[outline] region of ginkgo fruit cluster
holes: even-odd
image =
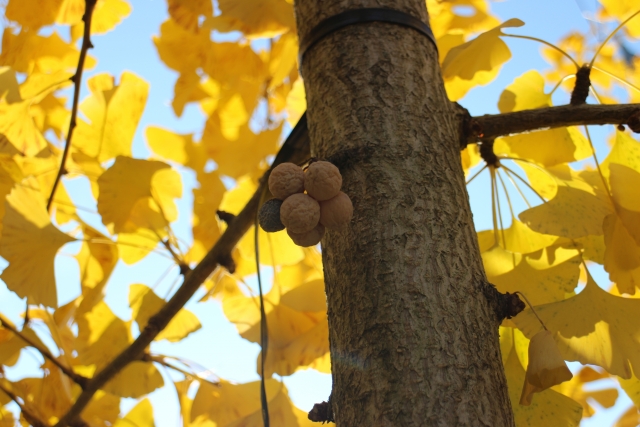
[[[268,201],[261,207],[259,214],[259,223],[263,230],[269,232],[274,232],[286,229],[288,234],[296,245],[304,247],[314,246],[319,243],[324,235],[326,228],[340,230],[351,220],[353,213],[353,206],[348,195],[340,191],[342,184],[342,177],[337,167],[328,161],[313,161],[305,171],[295,163],[283,163],[274,168],[269,177],[269,189],[275,198]]]

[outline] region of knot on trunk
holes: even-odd
[[[486,282],[483,285],[483,293],[492,307],[499,323],[500,323],[505,319],[509,319],[515,316],[524,310],[525,306],[524,302],[519,297],[516,293],[508,293],[503,294],[497,290],[493,284]]]

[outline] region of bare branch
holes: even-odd
[[[72,425],[95,393],[99,389],[125,367],[130,361],[140,360],[146,348],[187,302],[218,265],[227,265],[231,257],[231,253],[237,243],[248,230],[253,223],[255,216],[260,204],[263,191],[272,168],[283,162],[289,161],[297,163],[309,157],[309,143],[305,116],[303,116],[282,146],[271,167],[262,177],[258,188],[248,203],[228,227],[213,247],[196,267],[186,275],[183,284],[165,305],[153,316],[149,319],[148,323],[134,342],[117,356],[102,370],[90,380],[74,404],[55,426],[60,427]]]
[[[89,379],[74,372],[73,370],[65,366],[58,360],[45,348],[40,347],[39,345],[14,327],[7,319],[0,314],[0,325],[9,330],[30,346],[34,348],[45,358],[52,362],[56,366],[68,377],[82,388],[84,388],[88,380]]]
[[[577,106],[570,105],[544,108],[492,115],[486,115],[474,117],[470,117],[464,108],[456,104],[457,114],[462,124],[462,145],[474,143],[482,139],[492,139],[502,136],[549,128],[554,128],[578,125],[603,125],[607,124],[620,125],[628,125],[632,131],[639,132],[638,123],[640,112],[640,104],[606,105],[590,105],[586,104]]]
[[[91,24],[93,13],[98,0],[85,0],[85,12],[83,16],[84,26],[83,38],[76,72],[71,79],[74,83],[74,91],[71,117],[64,149],[59,169],[54,182],[47,204],[47,211],[49,211],[53,202],[56,191],[62,176],[66,173],[66,160],[70,151],[72,135],[76,126],[77,115],[83,70],[84,70],[84,65],[88,50],[93,47],[90,38]]]

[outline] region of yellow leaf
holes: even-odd
[[[164,385],[163,377],[152,362],[133,361],[128,364],[114,377],[103,386],[103,390],[114,395],[127,398],[137,398],[145,395]]]
[[[633,0],[600,0],[600,2],[604,8],[605,16],[611,16],[621,21],[625,20],[638,10],[638,4]],[[633,19],[624,27],[632,37],[640,37],[640,24],[637,19]]]
[[[22,172],[20,168],[10,155],[0,153],[0,200],[4,200],[11,191],[15,184],[22,181],[23,177]],[[0,222],[3,219],[5,212],[5,203],[0,203]],[[2,230],[2,221],[0,223],[0,234]]]
[[[286,100],[286,107],[288,115],[287,120],[291,126],[295,126],[306,110],[307,105],[306,101],[306,97],[303,80],[298,78],[293,84],[291,91],[288,94]]]
[[[216,386],[202,381],[193,402],[190,416],[191,426],[198,426],[259,427],[263,427],[260,399],[260,382],[254,382],[235,385],[223,380]],[[305,417],[305,414],[294,406],[289,399],[286,387],[277,381],[269,378],[265,383],[271,423],[275,426],[310,427],[315,425]]]
[[[170,68],[181,73],[194,72],[197,68],[201,66],[207,50],[211,44],[208,33],[203,31],[198,33],[194,33],[187,30],[171,19],[164,22],[160,27],[160,37],[152,37],[161,60]]]
[[[150,252],[154,250],[160,240],[166,236],[166,232],[160,234],[158,231],[145,228],[140,228],[130,233],[124,232],[119,233],[117,237],[120,259],[124,262],[129,265],[135,264],[147,256]],[[153,215],[157,215],[156,211],[148,211]]]
[[[552,166],[584,159],[592,154],[588,141],[575,127],[567,127],[521,134],[495,139],[494,152],[499,155],[530,160],[545,166]]]
[[[490,71],[500,66],[510,58],[511,54],[507,46],[500,38],[502,28],[515,27],[519,27],[525,24],[520,19],[513,18],[494,28],[480,35],[475,39],[453,48],[448,52],[443,62],[442,66],[443,78],[448,78],[459,77],[465,80],[472,80],[478,71]]]
[[[91,29],[91,34],[103,34],[109,32],[119,24],[125,18],[130,14],[132,9],[128,2],[124,0],[98,0],[93,13]],[[72,31],[81,34],[84,30],[84,26],[81,20],[84,9],[84,4],[80,5],[81,0],[66,0],[66,3],[76,3],[82,10],[81,16],[76,15],[76,22],[66,22],[63,16],[59,14],[57,19],[58,23],[77,24],[72,27]]]
[[[29,304],[42,304],[49,307],[57,307],[57,296],[54,272],[54,259],[59,248],[74,239],[58,230],[50,221],[42,195],[35,187],[34,179],[29,179],[22,182],[20,186],[16,187],[6,199],[2,235],[0,239],[0,255],[8,261],[9,265],[3,272],[1,276],[8,288],[22,298],[28,298]]]
[[[556,340],[563,358],[567,360],[600,366],[611,373],[627,379],[631,377],[631,369],[640,370],[640,326],[636,314],[640,309],[640,301],[614,296],[599,288],[591,276],[588,276],[587,284],[583,291],[569,299],[536,307],[536,311],[548,329],[557,331]],[[540,324],[528,308],[514,319],[516,324],[529,338],[542,329]]]
[[[640,171],[637,171],[627,166],[611,162],[609,165],[610,179],[614,200],[622,208],[632,211],[640,212],[640,199],[637,195],[637,191],[640,186]]]
[[[465,149],[461,151],[462,166],[466,176],[468,173],[470,168],[471,168],[480,162],[481,158],[479,152],[479,148],[477,144],[469,144]]]
[[[498,103],[498,107],[501,113],[526,110],[551,106],[551,95],[544,93],[545,83],[543,77],[535,70],[530,70],[515,79],[513,83],[505,88],[501,95]]]
[[[579,267],[582,259],[576,256],[568,260],[561,260],[555,263],[550,263],[543,257],[539,260],[528,257],[523,257],[516,267],[512,270],[500,275],[489,274],[492,269],[487,269],[487,279],[495,285],[500,292],[512,292],[520,291],[535,305],[564,300],[569,293],[577,286],[579,277]]]
[[[636,243],[621,220],[614,213],[606,217],[603,224],[604,234],[604,238],[606,247],[604,255],[604,268],[609,274],[610,280],[616,283],[619,292],[634,295],[636,291],[636,287],[640,288],[640,248]]]
[[[583,406],[583,417],[590,417],[596,413],[596,409],[592,405],[592,400],[594,400],[601,406],[605,408],[610,408],[615,405],[618,397],[618,390],[613,386],[596,390],[588,384],[591,382],[611,378],[607,372],[601,373],[589,367],[583,367],[571,380],[554,387],[555,390],[576,401]]]
[[[208,100],[215,102],[217,102],[217,96],[215,98],[209,98],[209,94],[204,88],[199,75],[194,71],[185,71],[184,73],[180,74],[174,86],[174,96],[172,102],[172,106],[175,114],[179,117],[181,116],[187,103]],[[219,88],[214,82],[214,87]]]
[[[21,31],[18,35],[14,34],[10,28],[5,28],[2,39],[2,51],[0,55],[0,64],[11,66],[16,72],[30,73],[34,71],[45,73],[51,73],[61,70],[75,70],[78,60],[79,52],[75,45],[66,42],[55,32],[48,36],[40,36],[34,31]],[[95,66],[96,60],[88,56],[85,63],[85,69],[90,69]]]
[[[297,65],[298,45],[298,39],[295,33],[290,31],[282,35],[273,46],[270,53],[268,69],[270,76],[268,89],[272,89],[281,84],[286,77],[288,77],[291,71]]]
[[[619,418],[614,427],[637,427],[640,423],[640,414],[635,406],[632,406]]]
[[[539,250],[556,244],[559,239],[555,236],[537,233],[532,230],[521,222],[514,218],[510,227],[504,230],[504,240],[503,245],[507,250],[524,254],[538,251]],[[500,235],[502,239],[502,232]]]
[[[150,318],[154,315],[165,305],[165,301],[156,295],[149,287],[139,284],[135,284],[130,286],[129,300],[129,304],[132,310],[132,317],[136,322],[141,332],[145,328]],[[166,339],[171,342],[177,342],[183,339],[191,333],[196,331],[202,327],[197,317],[191,312],[183,308],[177,314],[169,323],[166,328],[161,331],[155,339],[157,341]]]
[[[322,357],[329,351],[328,342],[328,325],[325,311],[313,312],[303,312],[293,309],[278,301],[279,290],[274,289],[265,296],[269,338],[269,349],[265,367],[266,376],[270,377],[274,372],[280,375],[289,375]],[[256,343],[260,342],[260,312],[257,298],[245,296],[233,282],[226,281],[223,300],[223,310],[228,319],[235,324],[243,338]],[[290,300],[297,299],[295,294]]]
[[[638,379],[634,371],[634,375],[628,379],[618,378],[620,385],[628,396],[634,403],[637,408],[640,408],[640,379]]]
[[[13,366],[18,360],[21,349],[29,345],[17,335],[1,326],[0,327],[0,365]],[[40,348],[47,348],[34,331],[30,328],[22,328],[21,334],[27,338],[32,342],[34,342],[40,346]]]
[[[154,153],[167,160],[173,161],[191,168],[197,171],[203,170],[206,162],[206,154],[203,146],[194,142],[192,134],[184,135],[174,133],[158,127],[148,127],[145,132],[148,144]]]
[[[520,262],[523,257],[519,254],[510,252],[505,250],[498,246],[495,246],[481,254],[487,276],[493,277],[508,273],[508,272],[513,270]]]
[[[172,19],[178,24],[187,30],[197,32],[198,28],[198,23],[200,16],[204,15],[206,17],[213,15],[212,0],[168,0],[168,12]]]
[[[24,99],[21,96],[20,88],[18,84],[15,71],[10,68],[12,67],[4,66],[0,68],[0,99],[4,99],[5,102],[9,104],[22,101]]]
[[[122,155],[131,156],[131,146],[136,129],[146,103],[149,87],[148,83],[130,72],[124,72],[121,77],[119,85],[115,85],[113,77],[108,74],[99,74],[92,77],[87,82],[92,94],[81,103],[80,110],[89,119],[90,124],[80,119],[74,134],[74,147],[90,157],[97,158],[101,163]]]
[[[611,211],[610,205],[605,203],[593,193],[566,186],[559,186],[555,197],[551,201],[524,211],[519,215],[520,219],[533,230],[540,233],[571,238],[577,238],[592,235],[599,235],[603,233],[602,226],[603,220]]]
[[[514,413],[515,421],[517,426],[540,427],[578,427],[582,416],[582,406],[573,400],[551,389],[541,392],[529,406],[518,405],[523,382],[525,378],[525,372],[515,352],[511,351],[504,363],[512,409]]]
[[[443,76],[446,91],[448,96],[451,101],[455,101],[461,98],[473,87],[481,85],[485,85],[491,81],[497,76],[499,70],[497,67],[488,71],[480,70],[475,73],[473,79],[469,80],[464,79],[456,75],[450,76]],[[437,43],[441,65],[450,50],[464,44],[464,35],[458,31],[454,33],[445,34],[437,39]]]
[[[529,344],[528,364],[520,402],[521,405],[529,406],[532,401],[533,393],[538,393],[563,382],[570,380],[573,376],[562,357],[558,349],[551,332],[545,330],[536,334],[531,340]]]
[[[102,174],[98,180],[100,192],[98,199],[98,210],[102,216],[102,220],[105,225],[113,224],[115,232],[133,232],[139,227],[155,229],[162,228],[163,219],[167,221],[174,221],[177,216],[177,209],[174,203],[173,199],[181,196],[181,183],[179,174],[171,169],[166,163],[118,156],[113,165]],[[136,211],[144,212],[144,216],[136,217]],[[158,211],[154,216],[152,211]]]
[[[153,408],[148,398],[145,398],[138,403],[135,407],[130,410],[124,418],[118,420],[113,427],[155,427],[153,412]]]
[[[327,311],[327,307],[324,281],[320,279],[316,279],[305,283],[292,289],[281,296],[280,301],[283,304],[298,311],[305,312]]]
[[[283,0],[218,0],[218,6],[222,13],[221,18],[226,21],[227,26],[220,25],[220,19],[212,21],[213,28],[225,32],[236,30],[243,32],[248,38],[271,38],[281,34],[291,29],[295,28],[295,24],[292,5]]]
[[[35,156],[48,145],[34,121],[30,113],[31,100],[27,100],[10,104],[0,101],[0,150],[5,153],[12,154],[20,153],[26,156]]]
[[[54,24],[61,1],[59,0],[10,0],[6,6],[5,15],[7,19],[17,22],[22,27],[27,29],[36,30],[43,26]],[[33,12],[37,10],[37,14]]]
[[[468,33],[473,33],[494,27],[498,23],[497,19],[489,14],[489,4],[483,0],[454,0],[445,2],[438,0],[427,0],[427,8],[429,13],[432,29],[437,37],[452,30]]]
[[[118,251],[118,247],[112,243],[110,239],[87,224],[82,223],[83,233],[85,239],[87,239],[83,244],[80,251],[75,257],[78,261],[80,272],[80,278],[83,298],[78,308],[79,315],[91,310],[92,307],[102,299],[103,295],[103,290],[118,261],[119,256]]]
[[[199,174],[197,176],[200,187],[193,190],[193,207],[192,230],[194,242],[187,256],[190,261],[199,262],[218,239],[220,235],[220,231],[216,214],[226,190],[216,171],[211,173]]]
[[[16,424],[17,426],[17,420],[14,419],[13,413],[4,407],[0,407],[0,427],[15,427]]]
[[[87,365],[96,365],[97,370],[101,369],[133,341],[130,333],[129,326],[123,321],[114,315],[105,302],[101,301],[93,307],[93,309],[85,314],[77,320],[78,326],[78,339],[77,344],[78,360],[80,364]]]
[[[609,172],[610,164],[615,163],[619,165],[625,166],[639,173],[640,173],[640,143],[631,137],[628,133],[624,132],[616,131],[616,137],[615,142],[608,156],[602,164],[601,167],[604,175],[608,178],[609,176]]]

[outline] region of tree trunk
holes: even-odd
[[[307,52],[301,66],[306,90],[312,155],[324,158],[349,151],[350,163],[342,167],[343,189],[354,201],[354,217],[347,231],[328,231],[322,243],[325,278],[327,292],[333,380],[332,402],[337,426],[514,426],[499,347],[498,318],[486,296],[486,283],[460,161],[458,129],[441,78],[436,48],[426,37],[412,29],[388,23],[369,23],[348,26],[324,38]],[[351,8],[386,7],[403,11],[428,22],[425,0],[296,0],[295,6],[299,37],[303,37],[322,20]]]

